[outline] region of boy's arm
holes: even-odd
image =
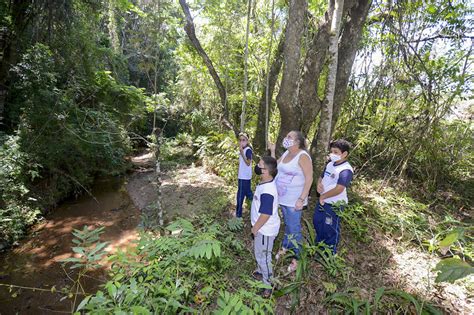
[[[273,213],[273,208],[274,196],[270,194],[266,193],[265,193],[261,195],[260,196],[260,201],[259,216],[251,231],[253,233],[252,234],[256,235],[257,233],[264,224],[268,221],[270,217]]]
[[[252,234],[256,235],[257,233],[264,224],[269,220],[270,216],[271,215],[264,214],[260,214],[260,215],[255,224],[252,228],[251,233],[252,231]]]
[[[320,204],[322,205],[324,204],[324,200],[328,198],[333,197],[343,192],[345,188],[349,186],[352,180],[353,175],[352,171],[348,170],[343,170],[339,175],[338,183],[337,183],[336,187],[328,191],[320,196]]]
[[[317,192],[320,194],[322,194],[324,190],[324,186],[322,184],[322,177],[320,177],[318,178],[317,187]]]
[[[247,166],[250,166],[252,158],[252,151],[248,149],[244,155],[244,149],[242,148],[240,148],[240,153],[243,158],[243,159]]]
[[[328,198],[333,197],[341,193],[342,193],[346,186],[338,184],[336,187],[328,191],[320,196],[320,204],[322,205],[324,204],[324,200]]]

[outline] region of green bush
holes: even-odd
[[[76,311],[84,311],[91,314],[104,314],[122,312],[128,312],[146,314],[167,314],[184,312],[188,313],[200,311],[205,313],[216,308],[222,310],[223,302],[232,300],[234,309],[246,310],[255,314],[266,314],[273,311],[273,301],[265,300],[257,294],[258,288],[250,287],[245,290],[235,292],[232,296],[226,291],[237,284],[230,284],[232,271],[235,270],[236,256],[240,255],[241,251],[234,251],[231,238],[224,237],[234,233],[208,217],[199,219],[200,227],[197,222],[179,219],[166,227],[167,235],[156,236],[152,234],[142,234],[135,252],[119,253],[110,258],[113,263],[111,278],[103,288],[92,296],[86,297]],[[248,282],[250,277],[242,275]]]
[[[41,166],[28,160],[28,155],[21,151],[18,136],[0,136],[0,137],[0,237],[0,247],[4,247],[19,240],[24,233],[26,227],[34,223],[39,212],[38,207],[34,205],[35,199],[31,196],[29,188],[24,183],[37,178],[40,167]]]
[[[197,149],[196,156],[203,161],[204,166],[205,166],[212,171],[221,176],[228,182],[234,182],[237,177],[238,165],[238,147],[235,138],[231,132],[225,134],[212,132],[207,136],[199,136],[195,141],[195,145]]]
[[[29,48],[20,61],[12,70],[12,78],[15,82],[9,96],[8,116],[15,129],[9,133],[13,135],[3,140],[1,181],[3,185],[0,191],[1,225],[7,227],[0,232],[9,243],[18,239],[25,227],[31,224],[37,211],[29,208],[22,199],[31,190],[29,197],[37,198],[36,207],[47,208],[69,195],[82,193],[86,187],[92,183],[94,178],[99,175],[113,175],[123,173],[128,166],[124,158],[130,151],[131,145],[128,131],[144,123],[146,104],[149,100],[141,89],[118,83],[108,71],[98,71],[91,76],[72,76],[66,79],[61,76],[60,63],[53,59],[53,54],[47,45],[38,44]]]

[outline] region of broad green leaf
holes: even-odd
[[[457,280],[465,277],[469,275],[474,273],[474,267],[458,258],[447,258],[440,261],[436,266],[434,270],[439,271],[439,273],[435,280],[436,283],[443,282],[448,282],[452,283]]]
[[[441,241],[440,240],[439,246],[442,248],[449,247],[454,243],[460,239],[462,239],[464,231],[463,229],[457,229],[447,234],[445,238]]]

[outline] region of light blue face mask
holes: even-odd
[[[336,162],[340,160],[341,158],[342,160],[342,156],[332,153],[329,154],[330,159],[332,162]]]
[[[287,137],[283,139],[282,146],[286,149],[287,149],[292,146],[295,145],[295,141],[292,139]]]

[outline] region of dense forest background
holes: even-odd
[[[241,125],[249,132],[257,153],[266,154],[266,140],[279,143],[289,130],[303,130],[308,140],[317,178],[326,159],[325,153],[330,139],[345,138],[354,145],[350,158],[356,173],[353,200],[358,207],[347,222],[355,236],[361,238],[376,225],[393,240],[399,237],[441,257],[458,259],[463,276],[472,273],[472,215],[474,195],[473,86],[473,5],[466,0],[394,1],[345,0],[336,34],[330,29],[340,1],[224,0],[169,1],[165,0],[108,0],[34,1],[0,0],[0,250],[16,245],[30,227],[65,198],[86,194],[96,178],[124,174],[130,167],[130,156],[147,148],[161,147],[159,159],[169,167],[192,162],[203,165],[233,185],[236,177],[237,143],[235,135]],[[163,293],[174,297],[173,311],[191,308],[187,291],[197,289],[191,285],[184,292]],[[218,254],[213,252],[211,267],[219,269]],[[219,291],[214,287],[201,296],[216,297]],[[90,309],[107,307],[96,300]],[[220,299],[230,304],[231,296],[220,295]],[[287,293],[298,291],[300,286],[294,284]],[[345,301],[335,299],[332,303],[344,305]],[[244,303],[252,297],[240,295]],[[172,245],[163,252],[174,253]],[[148,309],[161,310],[151,303]]]

